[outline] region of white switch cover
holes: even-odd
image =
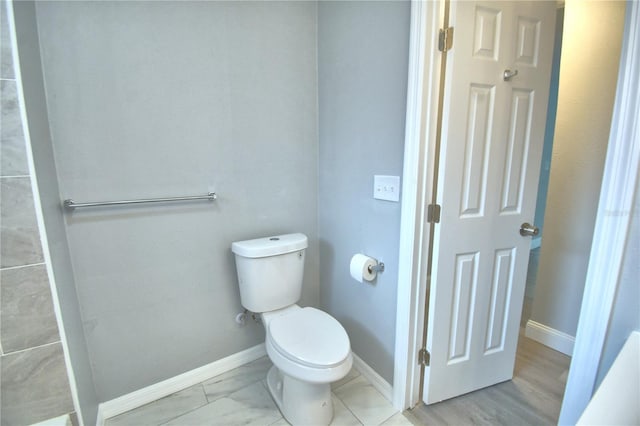
[[[373,197],[377,199],[398,202],[400,194],[400,180],[399,176],[374,175],[374,192]]]

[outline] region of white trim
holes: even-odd
[[[396,333],[394,359],[393,406],[400,411],[412,407],[419,401],[420,368],[417,364],[417,350],[422,337],[425,296],[425,286],[421,285],[426,279],[426,259],[428,248],[428,229],[424,228],[426,216],[425,208],[430,195],[434,154],[435,126],[437,119],[438,90],[440,75],[440,54],[433,47],[441,15],[441,1],[437,0],[432,2],[412,1],[411,12],[409,67],[402,196],[396,322]],[[427,39],[427,35],[432,35],[434,39]]]
[[[13,5],[12,1],[6,1],[6,10],[11,42],[12,54],[16,85],[27,160],[28,164],[36,217],[44,259],[46,267],[53,305],[65,362],[66,371],[73,403],[80,426],[84,425],[81,405],[79,401],[76,381],[72,363],[69,355],[68,342],[62,318],[61,307],[56,287],[55,276],[53,271],[51,254],[49,248],[41,201],[38,187],[36,170],[31,145],[31,138],[26,109],[16,33]]]
[[[105,420],[152,402],[209,379],[223,373],[258,359],[266,355],[265,344],[260,344],[198,368],[111,400],[101,403],[98,408],[97,425],[102,426]]]
[[[560,419],[560,424],[574,424],[591,396],[611,311],[611,305],[617,284],[621,254],[624,249],[638,166],[640,100],[638,95],[640,68],[640,17],[639,4],[628,0],[626,13],[627,18],[612,128],[589,266],[569,377],[564,397]],[[422,35],[429,22],[427,10],[439,9],[442,2],[437,0],[432,3],[412,2],[412,14],[406,134],[402,202],[394,375],[394,407],[401,409],[410,407],[417,401],[416,382],[419,378],[419,371],[415,365],[414,355],[422,330],[421,318],[423,313],[424,295],[420,288],[421,280],[426,279],[420,265],[423,249],[422,208],[426,193],[424,157],[432,161],[423,151],[431,149],[430,140],[423,141],[421,136],[431,134],[423,130],[436,121],[426,113],[422,113],[419,95],[433,103],[435,99],[427,97],[427,91],[437,87],[432,75],[426,75],[426,64],[429,58],[424,50]],[[593,331],[597,331],[597,336],[592,336]]]
[[[379,392],[388,400],[391,401],[393,396],[393,387],[372,368],[353,352],[353,365],[355,369],[359,371],[364,378]]]
[[[99,404],[98,406],[96,418],[96,426],[104,426],[107,418],[105,417],[103,413],[102,404]]]
[[[575,424],[592,396],[619,278],[638,179],[640,158],[640,4],[629,0],[626,4],[626,19],[616,97],[599,203],[582,305],[576,336],[575,347],[558,424]]]
[[[589,403],[579,419],[576,425],[638,425],[640,421],[640,411],[638,405],[640,398],[640,386],[636,386],[640,381],[640,335],[639,331],[632,331],[628,337]]]
[[[530,320],[526,323],[525,336],[532,339],[553,349],[569,356],[572,356],[575,341],[575,337],[537,322]]]
[[[71,418],[69,414],[67,414],[54,418],[49,419],[30,425],[33,426],[67,426],[72,425],[72,423]]]

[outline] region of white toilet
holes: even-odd
[[[268,355],[274,364],[267,376],[267,382],[270,393],[287,421],[294,425],[329,425],[333,416],[330,383],[341,379],[350,371],[353,361],[348,335],[340,323],[326,312],[310,307],[302,308],[296,304],[301,295],[303,278],[305,253],[309,241],[304,234],[297,233],[231,243],[235,257],[242,305],[251,312],[260,313],[266,333],[265,343]]]

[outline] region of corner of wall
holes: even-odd
[[[36,213],[45,262],[49,278],[56,315],[64,350],[66,364],[75,407],[79,415],[80,424],[94,424],[97,412],[97,400],[84,335],[64,228],[64,221],[59,204],[59,195],[55,163],[51,149],[51,140],[40,57],[35,1],[13,2],[15,45],[16,50],[14,54],[17,78],[19,82],[23,124]]]

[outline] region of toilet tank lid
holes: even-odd
[[[232,252],[242,257],[253,258],[265,257],[284,254],[307,248],[308,242],[306,235],[299,233],[288,234],[266,237],[256,239],[234,242],[231,244]]]

